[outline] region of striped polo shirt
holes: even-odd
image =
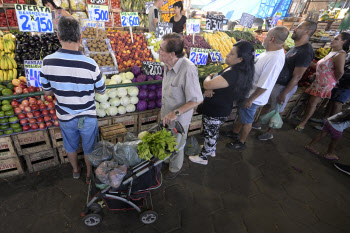
[[[57,52],[46,57],[43,61],[43,65],[40,74],[41,83],[44,91],[53,91],[56,98],[56,113],[59,120],[64,121],[68,121],[75,118],[84,116],[91,117],[96,117],[95,96],[95,91],[99,93],[104,93],[106,88],[105,85],[104,80],[98,66],[94,60],[84,55],[82,52],[62,49],[59,49]]]

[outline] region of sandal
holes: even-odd
[[[332,154],[325,154],[323,157],[329,160],[338,160],[339,159],[336,155]]]
[[[304,130],[304,127],[296,126],[295,130],[298,132],[300,132]]]
[[[319,155],[321,154],[317,151],[311,148],[307,145],[303,147],[310,152],[315,155]]]
[[[74,172],[73,170],[73,178],[75,179],[79,179],[80,177],[81,169],[80,165],[79,168],[78,172]]]

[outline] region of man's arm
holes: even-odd
[[[300,80],[307,69],[307,67],[295,67],[292,78],[289,82],[285,89],[283,90],[277,98],[277,102],[280,103],[280,104],[285,102],[287,94],[297,85]]]
[[[198,106],[203,101],[197,102],[191,101],[189,102],[177,109],[181,115]],[[164,127],[167,123],[167,125],[170,125],[172,121],[176,120],[179,117],[177,116],[176,115],[174,111],[168,114],[162,119]]]
[[[49,91],[44,91],[44,93],[46,96],[50,96],[54,95],[53,91],[51,90]]]
[[[252,105],[255,99],[256,99],[264,93],[267,89],[262,89],[264,88],[257,87],[257,88],[251,96],[249,97],[244,106],[244,108],[250,108]]]

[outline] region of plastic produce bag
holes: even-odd
[[[283,123],[282,119],[279,113],[280,107],[279,103],[277,106],[276,112],[271,118],[269,123],[269,127],[271,128],[278,129],[282,127]]]
[[[109,172],[108,177],[110,186],[115,187],[113,188],[118,188],[122,182],[125,175],[126,175],[127,171],[127,166],[123,165],[120,165],[116,168],[115,168]]]
[[[187,139],[186,145],[184,149],[184,153],[189,156],[197,155],[199,154],[201,150],[199,144],[197,140],[194,136],[191,136],[191,137]]]
[[[274,110],[262,116],[260,120],[261,122],[261,124],[269,124],[271,118],[275,115],[276,111],[277,110]]]
[[[95,171],[96,176],[102,183],[109,184],[109,172],[118,166],[118,164],[116,162],[112,161],[104,161],[99,165]]]
[[[107,141],[101,141],[97,143],[94,149],[87,157],[92,166],[97,167],[104,161],[107,161],[112,159],[113,157],[114,145],[111,143]]]
[[[114,160],[119,163],[118,164],[130,166],[134,166],[140,163],[141,159],[138,155],[137,147],[141,140],[134,140],[136,141],[131,141],[122,143],[118,142],[114,147],[114,151],[113,156]]]

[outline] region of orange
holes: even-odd
[[[13,78],[12,83],[14,86],[19,86],[21,82],[22,81],[18,79],[14,79]]]

